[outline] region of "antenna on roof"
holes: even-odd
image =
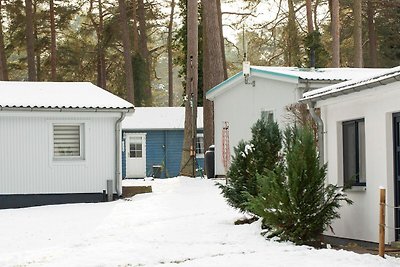
[[[245,80],[245,84],[249,84],[253,85],[253,88],[255,85],[255,81],[254,81],[250,83],[249,80],[249,79],[251,72],[250,62],[248,61],[247,54],[247,43],[245,37],[245,24],[243,27],[243,33],[242,37],[243,41],[243,63],[242,65],[243,69],[243,73]]]

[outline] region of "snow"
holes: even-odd
[[[303,94],[303,100],[317,98],[315,97],[320,97],[325,96],[342,91],[348,90],[358,86],[367,86],[372,83],[379,82],[389,78],[398,76],[400,72],[400,66],[388,69],[361,69],[361,71],[358,71],[358,74],[351,78],[351,80],[329,86],[317,89],[307,92]]]
[[[275,67],[255,66],[251,66],[251,69],[258,70],[262,72],[291,76],[294,78],[299,78],[305,80],[313,80],[336,81],[343,81],[353,79],[361,78],[378,73],[383,72],[388,69],[366,68],[322,68],[312,69],[308,68],[286,67]]]
[[[142,130],[145,129],[155,129],[159,130],[164,129],[184,129],[185,117],[185,107],[136,107],[133,116],[129,116],[124,119],[122,123],[122,128],[127,130],[128,129]],[[199,106],[197,114],[197,128],[203,128],[203,108]]]
[[[119,97],[101,88],[96,86],[89,82],[28,82],[6,81],[0,81],[0,107],[5,108],[10,108],[14,107],[21,108],[82,108],[119,109],[133,109],[133,105]]]
[[[306,246],[295,246],[291,244],[265,240],[260,234],[260,222],[249,225],[234,225],[233,222],[244,216],[227,205],[214,181],[210,180],[180,177],[170,179],[150,181],[124,181],[125,184],[144,185],[153,185],[153,193],[138,195],[129,199],[106,203],[59,205],[17,209],[0,210],[0,266],[234,266],[249,266],[253,267],[262,266],[353,266],[367,267],[372,266],[388,267],[400,265],[400,259],[389,257],[385,259],[367,254],[362,255],[351,252],[328,249],[317,250]]]

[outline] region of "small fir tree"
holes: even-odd
[[[235,147],[233,156],[231,166],[227,174],[229,180],[227,185],[220,185],[222,193],[230,205],[238,209],[243,212],[247,211],[247,202],[249,196],[258,196],[257,175],[273,169],[278,161],[279,153],[281,146],[281,135],[277,123],[272,120],[259,119],[252,128],[252,138],[250,142],[241,141],[237,147]]]
[[[325,186],[326,166],[320,167],[313,133],[311,129],[307,127],[297,128],[295,127],[286,129],[284,136],[284,159],[274,170],[258,176],[259,190],[259,196],[249,196],[248,209],[255,214],[263,218],[263,222],[266,227],[270,229],[270,236],[279,236],[281,240],[289,240],[297,244],[302,244],[316,240],[331,223],[333,219],[339,218],[338,208],[340,208],[342,202],[352,203],[341,190],[338,186],[329,184]]]

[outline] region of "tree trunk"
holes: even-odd
[[[220,34],[221,40],[221,44],[223,60],[224,76],[224,80],[228,78],[227,70],[227,66],[225,54],[224,36],[223,33],[222,16],[221,5],[221,1],[219,0],[217,0],[217,6],[218,10],[217,11],[219,23]]]
[[[104,45],[103,34],[104,30],[103,13],[102,4],[102,0],[98,0],[99,21],[98,30],[98,39],[97,43],[98,49],[98,84],[101,88],[106,89],[106,69]]]
[[[221,26],[218,11],[220,8],[218,7],[219,1],[217,0],[202,0],[203,8],[204,20],[203,41],[204,39],[203,50],[203,107],[204,117],[203,121],[204,125],[204,147],[207,148],[214,143],[214,111],[213,102],[206,99],[206,92],[215,86],[223,82],[225,78],[224,59],[225,58],[222,47],[224,46],[221,36]]]
[[[374,68],[378,67],[377,52],[377,38],[375,24],[375,17],[374,19],[375,13],[375,9],[374,0],[368,0],[367,6],[368,26],[369,46],[369,54],[370,62],[369,67],[374,67]]]
[[[51,81],[55,81],[57,80],[56,73],[56,38],[55,19],[54,0],[50,0],[50,23],[51,35],[50,54],[51,75]]]
[[[354,22],[353,39],[354,37],[354,67],[358,67],[361,68],[363,67],[363,63],[362,42],[362,0],[354,0],[353,12]]]
[[[120,18],[121,31],[123,47],[124,60],[125,74],[126,79],[127,99],[132,105],[134,102],[134,92],[133,73],[130,44],[129,31],[127,20],[126,7],[125,0],[118,0],[119,4]]]
[[[197,100],[198,68],[198,9],[197,0],[188,0],[187,5],[187,73],[186,92],[187,100],[185,103],[185,121],[184,138],[180,174],[186,176],[190,176],[194,177],[196,174],[196,166],[195,162],[196,156],[196,149],[197,119]]]
[[[26,25],[26,32],[27,48],[27,52],[28,74],[28,80],[31,81],[36,81],[36,76],[35,55],[35,49],[34,28],[32,4],[32,0],[25,0]]]
[[[5,81],[6,81],[8,80],[8,76],[7,59],[5,54],[5,50],[3,33],[2,20],[0,16],[0,80]],[[0,1],[0,15],[2,12],[2,4],[1,0]]]
[[[33,22],[34,30],[35,49],[36,74],[36,81],[41,81],[41,73],[42,75],[41,66],[41,48],[36,44],[39,44],[38,29],[37,20],[36,22],[37,6],[38,0],[34,0],[33,3]]]
[[[143,59],[145,63],[145,79],[146,81],[144,90],[145,102],[145,106],[152,106],[152,97],[150,77],[150,68],[151,64],[150,55],[148,48],[148,42],[147,33],[145,8],[143,0],[138,0],[137,5],[138,3],[138,11],[139,31],[140,32],[139,39],[139,52]]]
[[[97,23],[93,16],[92,9],[93,11],[93,5],[95,0],[90,0],[89,5],[88,16],[95,30],[97,38],[96,54],[97,70],[97,86],[102,87],[100,88],[106,89],[106,75],[105,54],[103,40],[103,27],[104,29],[103,15],[102,2],[101,0],[97,0],[98,6],[98,10],[99,22]]]
[[[136,11],[137,7],[136,0],[132,0],[132,17],[133,21],[132,26],[133,24],[133,51],[136,53],[140,52],[139,51],[139,36],[137,24],[138,24],[137,12]]]
[[[175,4],[175,0],[171,0],[171,7],[170,18],[168,28],[167,52],[168,54],[168,103],[169,107],[173,107],[173,64],[172,59],[173,61],[172,54],[172,37],[173,23]]]
[[[332,0],[331,9],[331,17],[332,37],[332,67],[336,68],[340,67],[340,31],[339,10],[339,0]]]
[[[288,0],[288,16],[287,35],[288,33],[287,40],[286,62],[286,65],[291,66],[299,66],[301,62],[300,61],[300,54],[299,47],[298,32],[296,22],[296,18],[294,4],[293,0]]]
[[[307,25],[308,35],[313,37],[314,40],[314,29],[313,25],[312,8],[312,0],[306,0],[306,9]],[[314,44],[312,44],[310,48],[310,66],[311,68],[315,68],[315,53]]]

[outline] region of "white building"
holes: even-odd
[[[0,82],[0,208],[19,207],[48,204],[72,202],[101,201],[104,197],[103,190],[107,190],[107,181],[111,180],[113,184],[113,194],[120,195],[122,190],[120,166],[121,146],[121,122],[127,112],[133,112],[133,105],[126,101],[90,83],[82,82]]]
[[[345,191],[350,199],[354,201],[353,205],[344,205],[340,210],[341,218],[336,220],[332,226],[335,234],[329,232],[325,234],[338,237],[378,242],[379,208],[379,187],[387,188],[387,201],[389,205],[386,210],[386,242],[400,241],[400,230],[394,231],[395,227],[400,227],[400,209],[394,209],[390,206],[400,206],[400,67],[396,67],[363,79],[358,79],[305,93],[302,100],[321,109],[324,136],[324,158],[328,165],[327,181],[332,184],[344,185],[350,188]]]
[[[266,116],[272,116],[282,128],[289,122],[286,110],[287,106],[297,102],[301,97],[304,91],[312,90],[347,80],[376,71],[372,69],[352,69],[348,68],[338,69],[302,69],[291,67],[264,67],[250,66],[250,75],[248,79],[244,78],[243,71],[237,74],[213,88],[207,93],[206,98],[214,102],[215,144],[215,175],[222,176],[226,173],[223,163],[223,145],[229,137],[229,151],[233,156],[234,148],[240,140],[249,140],[251,137],[251,127],[263,114]],[[229,124],[229,133],[224,135],[228,137],[223,139],[223,129],[226,122]]]

